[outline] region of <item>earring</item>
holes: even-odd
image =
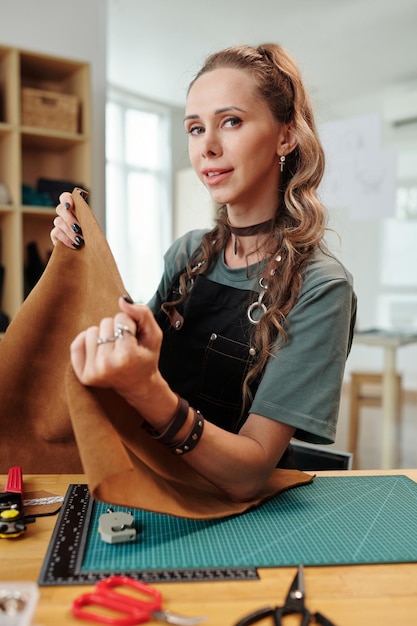
[[[280,160],[280,169],[282,173],[284,171],[285,159],[286,158],[285,155],[281,155]]]

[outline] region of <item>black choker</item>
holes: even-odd
[[[248,236],[259,234],[263,234],[269,232],[274,222],[274,218],[261,223],[250,226],[244,227],[233,227],[227,217],[227,224],[232,234],[235,235],[234,246],[234,253],[236,256],[238,249],[238,238]]]

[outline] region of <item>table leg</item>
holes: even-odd
[[[384,368],[382,398],[382,440],[381,469],[392,469],[398,467],[399,459],[398,451],[399,447],[397,427],[399,406],[398,389],[396,378],[396,348],[386,346],[384,350]]]

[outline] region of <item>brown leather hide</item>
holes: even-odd
[[[219,490],[194,471],[184,459],[175,456],[147,435],[141,427],[142,419],[133,408],[111,390],[101,390],[83,386],[74,375],[69,358],[69,345],[78,332],[118,312],[118,297],[126,291],[105,238],[89,207],[77,189],[73,193],[75,212],[83,230],[85,246],[76,252],[60,244],[56,245],[43,275],[21,307],[0,344],[0,472],[6,473],[11,465],[21,465],[24,473],[76,473],[85,471],[90,489],[94,496],[107,502],[188,517],[217,517],[239,513],[288,488],[311,481],[313,477],[295,470],[275,470],[262,494],[251,502],[233,503]]]

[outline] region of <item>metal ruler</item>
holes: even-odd
[[[252,567],[225,568],[170,569],[152,570],[83,572],[81,569],[94,502],[85,484],[70,484],[68,489],[51,538],[38,581],[40,586],[83,585],[91,585],[114,574],[123,575],[149,583],[175,582],[232,581],[254,580],[259,578],[257,569]]]

